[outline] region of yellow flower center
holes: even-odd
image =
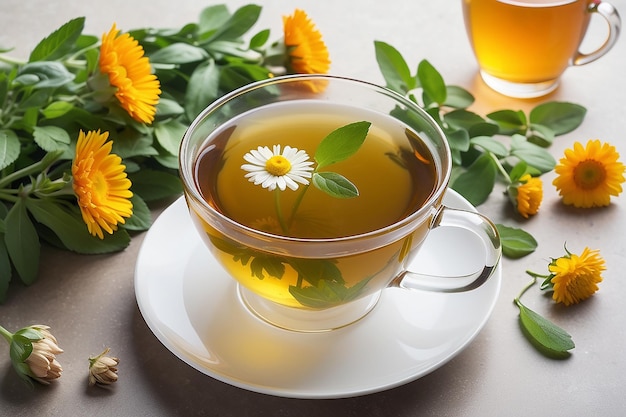
[[[288,173],[291,169],[291,164],[288,159],[281,155],[275,155],[268,159],[265,165],[266,171],[275,176],[282,176]]]
[[[585,160],[577,165],[574,169],[573,176],[575,182],[578,187],[584,189],[594,189],[605,181],[606,176],[606,172],[603,164],[595,160]]]

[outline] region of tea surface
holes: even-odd
[[[275,234],[287,234],[293,237],[318,238],[340,237],[364,233],[390,225],[420,208],[435,188],[435,165],[427,148],[415,137],[408,138],[403,126],[387,117],[343,107],[305,103],[272,105],[247,114],[224,127],[213,142],[211,149],[204,152],[197,165],[197,180],[204,197],[218,210],[238,223]],[[275,192],[254,184],[244,177],[246,173],[240,166],[245,163],[244,154],[260,146],[281,145],[281,149],[288,145],[306,151],[312,161],[320,141],[332,131],[347,124],[363,120],[372,122],[367,138],[356,154],[344,161],[325,167],[319,170],[336,172],[349,179],[359,189],[359,196],[347,199],[332,197],[311,185],[307,187],[302,185],[296,190],[285,189],[276,199]],[[289,224],[288,233],[280,229],[277,216],[277,201]],[[305,193],[296,212],[291,214],[296,200],[301,192]]]

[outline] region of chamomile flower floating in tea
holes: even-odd
[[[241,166],[242,169],[248,172],[245,177],[255,184],[272,191],[278,187],[282,192],[287,188],[293,190],[298,190],[299,184],[308,185],[313,171],[312,167],[313,163],[306,152],[286,145],[281,153],[281,145],[274,145],[272,151],[266,146],[259,146],[256,150],[252,150],[244,155],[244,159],[249,163]]]
[[[579,142],[575,143],[573,149],[567,149],[564,156],[555,168],[556,177],[553,182],[562,198],[565,204],[581,208],[599,207],[609,205],[611,196],[618,196],[622,191],[622,184],[625,180],[624,174],[626,167],[618,160],[619,154],[613,145],[595,140],[589,140],[585,146]]]

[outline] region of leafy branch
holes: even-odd
[[[501,110],[489,113],[484,117],[468,110],[475,100],[471,93],[459,86],[447,85],[439,72],[426,60],[422,60],[413,75],[406,61],[397,49],[387,43],[375,41],[376,58],[387,87],[405,96],[425,110],[443,130],[451,150],[453,165],[450,187],[459,193],[475,206],[484,203],[492,192],[498,180],[510,183],[527,173],[537,177],[555,168],[556,161],[547,150],[556,137],[576,129],[582,122],[587,110],[578,104],[563,102],[550,102],[539,104],[527,114],[520,110]],[[511,257],[520,257],[533,251],[537,245],[532,236],[520,229],[508,228],[500,225],[499,229],[508,233],[503,242],[504,255]]]

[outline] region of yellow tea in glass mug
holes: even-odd
[[[325,331],[341,328],[359,320],[375,307],[383,291],[389,287],[445,293],[474,290],[492,277],[501,255],[499,234],[491,221],[478,213],[444,206],[443,201],[451,173],[452,159],[445,135],[435,121],[415,103],[383,87],[353,79],[321,75],[296,75],[271,78],[239,88],[209,105],[192,123],[181,140],[180,173],[192,221],[212,255],[237,283],[237,300],[252,314],[277,328],[304,331]],[[484,249],[485,261],[478,270],[452,277],[426,275],[412,270],[412,262],[430,230],[441,227],[469,230]],[[446,252],[438,254],[444,263],[456,254]],[[214,274],[207,270],[206,280],[211,280]]]
[[[427,147],[416,137],[407,137],[404,127],[392,119],[366,110],[333,104],[305,101],[301,103],[281,103],[264,107],[224,125],[212,135],[220,139],[211,141],[211,145],[200,154],[195,167],[198,186],[204,198],[221,213],[242,225],[272,234],[305,239],[334,239],[367,233],[392,225],[420,209],[434,192],[437,184],[434,160]],[[318,285],[331,286],[337,291],[352,291],[355,298],[374,292],[376,282],[398,274],[404,265],[397,261],[404,245],[419,243],[423,238],[427,228],[418,228],[411,237],[377,249],[357,250],[354,255],[329,258],[325,261],[315,261],[242,247],[215,228],[204,224],[214,254],[237,281],[251,291],[279,304],[295,307],[321,307],[332,303],[332,297],[327,300],[307,297],[308,288]],[[364,143],[354,156],[332,166],[332,171],[346,177],[358,187],[358,198],[334,198],[312,186],[281,191],[277,200],[267,189],[248,181],[241,167],[246,153],[259,147],[286,144],[313,155],[321,140],[337,128],[365,118],[372,123]],[[323,268],[332,273],[310,272],[313,268]],[[283,226],[277,212],[282,213],[285,218]],[[322,282],[321,276],[336,278]],[[359,249],[356,242],[351,249]],[[298,211],[291,211],[298,204]]]
[[[621,23],[618,13],[610,4],[589,0],[462,0],[466,28],[473,50],[480,67],[481,75],[487,85],[504,94],[516,97],[537,97],[548,93],[557,87],[559,78],[568,66],[586,64],[605,54],[613,45],[617,39]],[[609,34],[603,45],[593,52],[586,54],[579,52],[579,48],[585,36],[591,17],[595,13],[604,17],[609,25]]]

